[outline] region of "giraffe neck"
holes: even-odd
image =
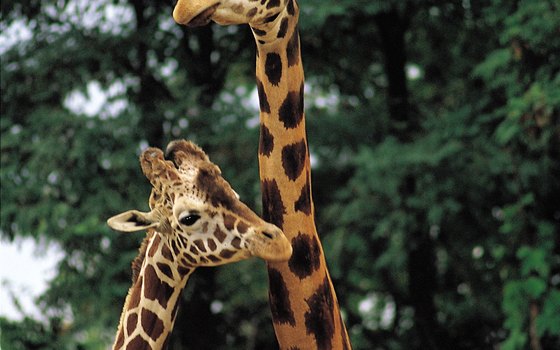
[[[287,263],[269,263],[270,303],[275,331],[281,349],[300,348],[335,349],[350,348],[347,332],[339,310],[338,304],[314,221],[314,210],[311,192],[311,173],[303,106],[304,75],[300,52],[300,45],[297,24],[299,11],[295,1],[289,0],[284,10],[270,22],[256,27],[252,27],[257,45],[256,75],[260,106],[259,172],[263,196],[263,219],[281,227],[293,246],[293,255]]]
[[[172,331],[178,308],[178,301],[190,275],[194,269],[187,269],[177,266],[174,259],[175,255],[166,242],[165,236],[157,232],[153,232],[142,245],[141,252],[135,263],[140,270],[134,273],[133,284],[129,290],[123,309],[113,349],[144,349],[149,350],[164,349],[169,336]]]

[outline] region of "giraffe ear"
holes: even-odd
[[[134,232],[148,229],[149,228],[154,228],[159,225],[159,221],[154,220],[153,212],[146,213],[135,210],[130,210],[114,216],[107,220],[107,224],[113,229],[117,231],[126,232]]]

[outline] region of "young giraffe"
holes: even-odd
[[[249,24],[255,37],[257,48],[256,73],[261,119],[259,153],[260,176],[263,195],[264,218],[282,229],[291,242],[294,252],[289,262],[268,264],[270,291],[270,304],[276,335],[281,349],[350,349],[351,345],[340,312],[335,292],[327,268],[321,244],[316,231],[311,190],[310,163],[306,135],[303,102],[304,78],[300,52],[299,32],[297,28],[299,8],[295,0],[179,0],[172,14],[177,23],[193,26],[205,24],[212,20],[220,24]]]
[[[230,186],[221,176],[219,168],[211,162],[201,149],[188,141],[175,141],[168,146],[165,159],[162,150],[150,147],[141,154],[140,161],[143,172],[153,186],[149,202],[151,212],[145,213],[134,210],[125,212],[109,219],[108,225],[117,231],[130,232],[148,229],[148,233],[140,249],[140,253],[133,263],[133,282],[125,301],[113,349],[163,349],[173,326],[177,313],[178,300],[190,274],[199,266],[216,266],[256,256],[268,261],[286,261],[293,252],[289,242],[278,227],[263,220],[241,202]]]

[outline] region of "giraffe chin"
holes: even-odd
[[[208,8],[199,14],[195,17],[189,22],[188,21],[187,26],[192,27],[197,27],[206,25],[212,20],[212,16],[216,10],[216,9],[219,5],[219,3]]]

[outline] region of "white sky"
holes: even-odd
[[[55,245],[51,244],[47,246],[43,244],[38,245],[32,238],[26,238],[10,243],[4,240],[0,240],[0,315],[13,320],[21,320],[25,314],[39,320],[43,320],[34,299],[46,290],[48,281],[56,275],[56,265],[63,256],[63,252]],[[13,294],[17,295],[22,309],[18,310],[12,299]]]

